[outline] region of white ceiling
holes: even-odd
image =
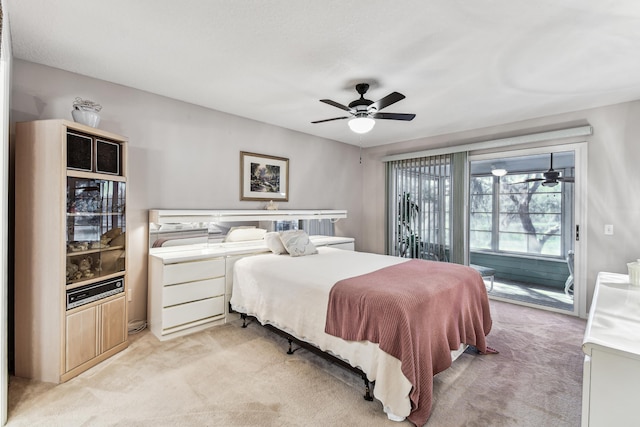
[[[505,123],[633,100],[640,99],[640,0],[607,1],[603,0],[428,0],[405,1],[377,0],[187,0],[2,0],[10,21],[14,57],[78,73],[306,133],[365,147]],[[353,85],[361,81],[373,83],[367,97],[374,101],[396,90],[407,98],[382,111],[417,114],[412,122],[379,120],[371,133],[361,136],[350,132],[345,119],[314,125],[311,121],[343,116],[344,111],[318,101],[324,97],[345,105],[358,97]]]

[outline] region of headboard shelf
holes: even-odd
[[[325,219],[335,220],[347,218],[347,210],[231,210],[165,210],[155,209],[149,211],[149,222],[157,224],[212,222],[244,222],[267,221],[287,221],[294,220]]]

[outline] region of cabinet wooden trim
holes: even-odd
[[[121,182],[126,182],[127,180],[126,176],[116,175],[105,175],[93,172],[88,172],[73,170],[67,170],[67,176],[69,177],[89,179],[108,179],[112,181]]]
[[[128,341],[125,342],[101,354],[76,368],[69,371],[61,375],[59,382],[65,382],[77,376],[83,372],[100,363],[106,360],[121,351],[128,347]]]

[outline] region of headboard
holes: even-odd
[[[335,236],[335,230],[334,224],[337,220],[347,217],[347,212],[343,210],[233,210],[149,210],[149,248],[153,248],[199,244],[211,244],[222,243],[232,227],[254,227],[264,229],[268,231],[280,231],[292,229],[303,229],[311,235]]]

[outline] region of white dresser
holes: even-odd
[[[236,243],[225,243],[214,245],[188,245],[177,247],[150,249],[149,262],[148,322],[150,330],[160,340],[174,338],[226,322],[232,289],[233,265],[239,258],[271,252],[263,241]],[[315,246],[328,246],[354,251],[354,239],[345,237],[309,236]]]
[[[630,285],[628,275],[600,272],[598,276],[582,348],[585,354],[584,366],[583,391],[582,426],[597,427],[640,426],[640,287]]]

